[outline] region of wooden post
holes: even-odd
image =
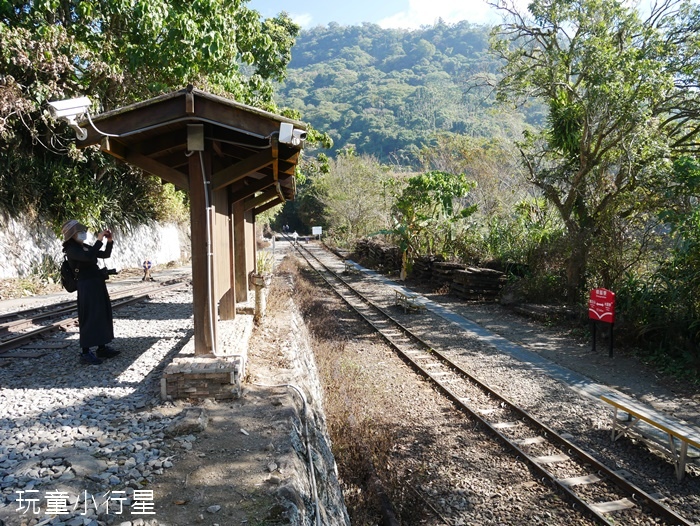
[[[211,339],[211,330],[209,312],[210,306],[209,299],[213,297],[213,291],[209,291],[208,266],[207,225],[207,214],[205,190],[205,181],[206,175],[202,171],[199,152],[195,152],[189,158],[190,203],[191,215],[192,276],[195,355],[204,356],[213,355],[213,349]],[[216,338],[216,315],[213,315],[212,320],[214,328],[214,338]],[[207,154],[203,152],[206,170]]]
[[[257,246],[255,220],[254,214],[252,210],[244,211],[246,239],[246,277],[250,272],[257,271],[256,262]]]

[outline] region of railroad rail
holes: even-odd
[[[670,525],[693,525],[684,518],[570,441],[568,437],[558,433],[479,380],[450,359],[448,350],[436,350],[410,330],[390,313],[360,292],[341,276],[345,263],[333,256],[333,265],[327,265],[314,253],[317,249],[296,243],[296,250],[338,296],[361,317],[410,365],[433,384],[462,411],[468,414],[511,449],[516,457],[527,464],[542,483],[547,482],[572,503],[574,508],[601,524],[626,523],[650,517]]]
[[[78,323],[76,300],[71,300],[19,311],[7,313],[0,315],[0,356],[35,339],[44,337],[56,331],[62,330]],[[162,293],[182,286],[189,278],[176,278],[162,282],[125,288],[118,291],[109,291],[113,310],[132,304],[147,298],[154,294]]]

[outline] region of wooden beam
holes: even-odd
[[[270,148],[267,148],[257,153],[212,175],[212,184],[215,191],[242,179],[249,174],[257,171],[273,163],[274,159]]]
[[[184,146],[180,151],[176,151],[166,155],[151,155],[145,154],[145,156],[150,158],[154,161],[179,171],[186,172],[189,161],[188,157],[185,155],[186,151]]]
[[[249,197],[256,193],[264,190],[275,183],[274,178],[270,175],[260,179],[251,179],[249,178],[236,184],[234,189],[232,186],[230,194],[232,203]]]
[[[244,135],[239,131],[214,126],[211,133],[207,133],[207,138],[215,142],[219,142],[232,150],[234,157],[236,151],[248,152],[246,153],[256,152],[268,147],[270,143],[270,139]]]
[[[185,110],[187,114],[194,114],[195,112],[195,100],[194,95],[191,91],[190,86],[188,86],[186,94],[186,99]]]
[[[141,168],[146,171],[161,178],[186,191],[190,190],[189,178],[184,174],[167,166],[135,152],[130,152],[127,156],[125,160],[129,163]]]
[[[266,203],[272,199],[279,197],[278,191],[276,187],[274,187],[264,192],[258,196],[248,199],[244,201],[244,210],[247,211],[251,210],[261,205]]]
[[[277,197],[271,201],[256,208],[253,211],[254,216],[256,216],[275,206],[276,206],[284,202],[281,198]]]
[[[274,160],[272,164],[272,172],[274,181],[277,182],[279,177],[279,143],[278,138],[279,137],[275,136],[271,138],[271,148]]]
[[[166,165],[152,159],[142,154],[136,152],[108,137],[102,139],[101,150],[123,161],[138,167],[145,171],[161,178],[184,190],[189,191],[189,180],[187,175]]]
[[[83,141],[77,141],[77,146],[81,148],[100,143],[105,133],[118,135],[135,133],[139,130],[152,129],[161,126],[166,126],[175,119],[187,116],[183,111],[183,93],[171,94],[123,108],[93,117],[93,121],[99,132],[87,122],[88,137]],[[130,141],[134,139],[133,135],[124,139]]]
[[[155,158],[160,158],[170,153],[177,151],[183,151],[186,149],[187,135],[185,127],[170,131],[164,131],[158,135],[153,137],[149,137],[148,140],[134,144],[134,149],[144,155]]]

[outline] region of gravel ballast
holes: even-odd
[[[115,312],[115,330],[120,356],[99,366],[81,365],[75,329],[53,339],[67,341],[67,348],[47,349],[41,358],[0,358],[0,518],[8,526],[47,524],[54,526],[84,526],[154,524],[193,524],[165,521],[163,515],[144,515],[138,520],[113,513],[116,506],[163,507],[148,494],[164,477],[183,482],[195,466],[217,468],[227,456],[240,457],[243,447],[226,452],[206,448],[207,433],[235,418],[241,406],[217,407],[206,431],[195,429],[185,434],[173,431],[183,406],[160,400],[160,381],[163,369],[193,337],[190,291],[173,292]],[[425,514],[404,520],[404,524],[441,524],[441,515],[456,525],[545,524],[565,521],[573,525],[590,523],[573,512],[549,489],[531,481],[529,473],[463,415],[453,413],[450,405],[391,352],[377,337],[367,338],[367,326],[343,317],[338,334],[348,351],[356,354],[382,395],[387,423],[398,428],[391,469],[397,476],[421,474],[422,486],[406,489]],[[610,466],[625,470],[629,479],[649,493],[660,493],[666,504],[691,521],[700,522],[700,472],[693,466],[682,482],[677,482],[670,462],[625,439],[611,444],[608,409],[507,355],[431,313],[404,315],[402,320],[440,349],[447,349],[464,367],[555,429],[572,435],[576,443]],[[450,304],[450,308],[549,358],[572,369],[585,352],[581,344],[503,311],[498,306],[470,305],[433,294],[430,299]],[[616,363],[586,354],[586,365],[578,371],[649,403],[656,403],[691,422],[697,412],[697,393],[675,393],[623,356]],[[275,385],[288,366],[280,351],[288,347],[289,331],[268,320],[254,331],[249,381]],[[17,513],[51,490],[68,494],[71,513],[49,520],[45,515],[32,521],[29,513]],[[277,449],[261,432],[267,450],[249,452],[262,466],[260,483],[265,492],[277,488],[286,478],[274,456]],[[238,524],[222,513],[227,502],[209,502],[202,497],[198,523],[212,525]],[[364,292],[391,309],[395,294],[382,283],[354,277]],[[270,402],[250,384],[241,403],[251,405]],[[280,357],[267,362],[264,376],[255,370],[263,349]],[[343,303],[328,297],[339,313]],[[250,524],[263,518],[249,515]],[[247,438],[236,427],[237,439]],[[238,477],[232,463],[231,479]],[[435,514],[422,501],[428,499]]]

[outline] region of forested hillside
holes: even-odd
[[[285,209],[284,219],[299,228],[322,224],[327,238],[348,247],[359,238],[382,235],[402,251],[401,273],[410,276],[412,263],[426,254],[473,265],[490,264],[521,270],[508,282],[512,299],[529,302],[560,302],[584,309],[590,289],[604,287],[617,293],[620,324],[616,330],[628,343],[645,347],[648,359],[675,373],[700,372],[700,264],[700,95],[700,5],[690,0],[657,3],[649,15],[620,0],[532,0],[525,11],[509,3],[498,3],[504,19],[491,41],[488,28],[463,23],[452,25],[441,23],[415,31],[385,30],[370,24],[351,27],[332,25],[301,32],[293,49],[287,77],[276,93],[278,105],[291,108],[335,142],[330,161],[314,163],[311,147],[297,201]]]
[[[490,88],[476,88],[471,79],[478,73],[497,73],[498,63],[488,51],[489,28],[465,22],[454,25],[441,23],[415,31],[381,28],[377,25],[343,26],[333,24],[301,32],[293,49],[286,81],[279,87],[276,100],[279,106],[299,110],[302,118],[333,138],[335,150],[352,147],[359,153],[372,155],[383,161],[415,165],[417,149],[433,141],[436,132],[447,131],[474,137],[493,137],[519,135],[525,121],[535,123],[539,114],[531,111],[527,118],[521,114],[507,114],[504,108],[495,106]]]

